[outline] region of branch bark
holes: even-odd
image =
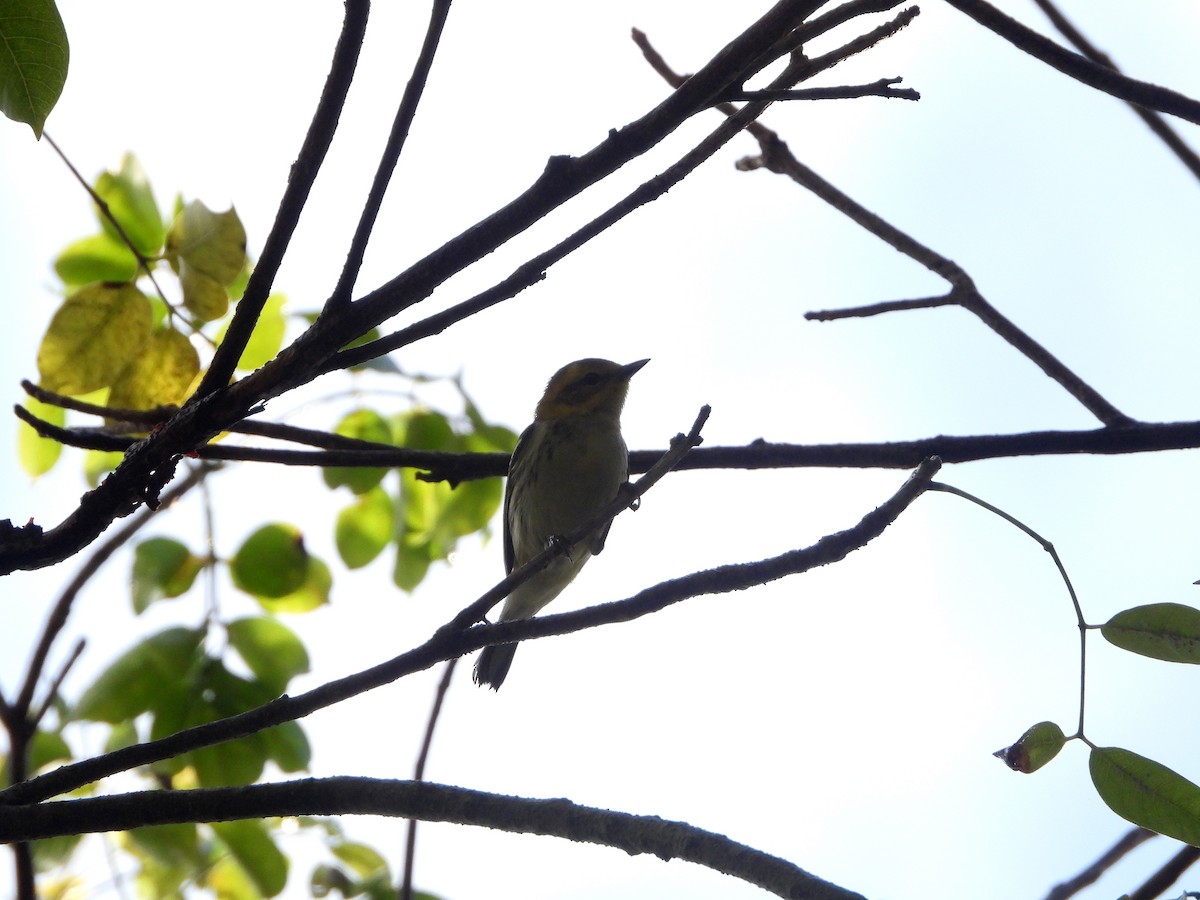
[[[820,879],[787,861],[686,823],[592,808],[563,799],[540,800],[499,795],[432,783],[349,777],[338,777],[229,788],[142,792],[98,798],[47,803],[26,807],[0,806],[0,841],[9,842],[71,834],[126,830],[143,825],[223,821],[262,817],[355,814],[389,816],[472,825],[514,832],[551,836],[612,847],[633,855],[652,854],[663,860],[681,859],[711,868],[791,900],[863,900],[863,896]]]

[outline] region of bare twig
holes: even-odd
[[[1145,828],[1137,827],[1130,830],[1108,850],[1094,862],[1071,879],[1057,885],[1047,893],[1045,900],[1066,900],[1097,881],[1121,859],[1132,850],[1146,841],[1159,835]]]
[[[414,772],[413,781],[419,783],[424,781],[424,773],[432,743],[433,736],[458,660],[458,656],[447,662],[435,693],[434,703],[430,713]],[[412,900],[413,894],[412,890],[417,826],[418,820],[410,817],[407,824],[404,866],[398,894],[399,900]]]
[[[310,126],[294,164],[272,228],[265,241],[262,252],[223,339],[190,403],[195,404],[228,385],[270,293],[277,272],[331,142],[356,68],[369,14],[370,0],[345,0],[345,15],[329,73]]]
[[[741,108],[719,101],[719,94],[714,94],[707,102],[726,113],[727,121],[674,164],[636,189],[586,225],[553,247],[523,264],[507,278],[476,296],[375,341],[332,354],[319,368],[324,373],[357,365],[440,332],[459,321],[510,298],[544,278],[547,269],[638,208],[660,197],[745,128],[757,135],[755,119],[766,109],[767,101],[756,101]],[[789,66],[772,84],[772,89],[790,87],[799,78],[812,76],[902,28],[917,13],[914,8],[903,13],[895,20],[849,42],[843,47],[820,58]],[[680,92],[698,75],[671,82]],[[634,29],[634,40],[645,39],[642,33]],[[612,140],[622,137],[623,132],[614,132]]]
[[[1200,180],[1200,156],[1188,145],[1174,128],[1158,113],[1135,103],[1130,103],[1131,108],[1195,176]],[[1063,14],[1050,0],[1034,0],[1058,31],[1086,57],[1097,64],[1119,72],[1118,68],[1108,56],[1096,48]]]
[[[178,406],[168,405],[142,410],[120,407],[112,407],[86,402],[77,398],[52,392],[26,379],[20,382],[21,387],[27,394],[44,403],[73,411],[151,427],[162,423],[178,412]]]
[[[892,87],[903,79],[898,77],[879,80],[870,84],[783,90],[763,90],[735,91],[723,99],[731,102],[768,100],[773,101],[839,99],[850,99],[868,97],[880,97],[919,100],[921,95],[914,89]]]
[[[1137,889],[1127,894],[1128,900],[1153,900],[1165,894],[1184,873],[1200,859],[1200,848],[1192,846],[1184,846]],[[1183,897],[1194,896],[1196,894],[1184,894]]]
[[[1200,102],[1170,89],[1127,77],[1106,66],[1098,64],[1066,49],[1007,15],[983,0],[945,0],[952,6],[1026,53],[1084,84],[1136,105],[1166,113],[1200,124]]]
[[[354,285],[361,267],[366,248],[391,177],[404,145],[429,75],[452,0],[435,0],[423,45],[402,98],[348,252],[347,258],[338,282],[326,303],[326,312],[332,312],[349,303]]]
[[[962,268],[865,208],[799,161],[774,131],[759,124],[750,133],[760,142],[761,156],[740,162],[738,168],[745,170],[764,168],[789,177],[880,239],[949,282],[952,290],[946,297],[930,299],[928,306],[956,304],[968,309],[1064,388],[1107,426],[1126,426],[1134,421],[1119,410],[1045,348],[989,304]],[[644,35],[637,33],[635,38],[656,70],[671,84],[681,79],[650,46]],[[869,315],[891,310],[917,308],[921,301],[906,300],[857,309],[858,315]],[[805,317],[818,320],[845,315],[817,311]],[[732,107],[717,108],[727,116]]]

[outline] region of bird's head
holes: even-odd
[[[602,359],[590,358],[570,363],[562,368],[552,377],[536,410],[536,419],[545,421],[595,413],[619,416],[625,400],[630,378],[650,360],[644,359],[625,365]]]

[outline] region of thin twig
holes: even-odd
[[[548,250],[524,263],[504,280],[472,298],[377,340],[332,354],[319,368],[322,374],[358,365],[440,332],[460,321],[510,298],[544,278],[546,270],[635,210],[659,198],[732,139],[741,130],[748,129],[756,135],[755,120],[765,109],[768,101],[757,101],[740,108],[718,101],[719,95],[715,95],[706,102],[727,113],[727,121],[674,164],[637,188],[590,222]],[[845,56],[859,52],[871,43],[876,43],[903,27],[916,14],[915,8],[901,14],[897,19],[849,42],[842,48],[815,60],[788,67],[772,84],[772,88],[790,87],[798,77],[808,77],[833,66]],[[696,76],[676,81],[677,93]],[[645,37],[635,29],[634,40]]]
[[[71,652],[47,690],[46,695],[38,706],[37,710],[30,713],[29,720],[32,726],[36,728],[43,719],[45,715],[58,697],[63,682],[71,669],[81,656],[86,646],[86,639],[80,637]]]
[[[424,90],[450,8],[451,0],[434,0],[430,19],[423,44],[394,119],[392,127],[349,249],[343,269],[336,286],[326,302],[325,311],[332,312],[348,304],[363,261],[365,251],[390,180],[402,151]]]
[[[43,403],[65,409],[129,423],[150,426],[159,425],[178,412],[179,407],[174,405],[164,405],[149,409],[135,409],[120,407],[113,407],[86,402],[79,399],[50,391],[26,379],[20,382],[21,387],[27,394]]]
[[[47,132],[43,132],[43,137],[79,183],[89,195],[99,212],[113,227],[121,241],[132,253],[139,267],[152,284],[158,297],[164,304],[170,316],[178,318],[193,333],[201,334],[211,345],[211,340],[191,324],[166,297],[153,272],[152,260],[143,254],[134,243],[107,203],[83,176],[61,148]]]
[[[1130,107],[1196,177],[1200,180],[1200,156],[1188,145],[1174,128],[1158,113],[1135,103],[1129,103]],[[1119,72],[1120,70],[1110,58],[1094,46],[1065,16],[1050,0],[1034,0],[1061,34],[1086,57],[1097,64]]]
[[[1200,848],[1192,846],[1185,846],[1147,879],[1143,884],[1127,895],[1128,900],[1152,900],[1161,896],[1193,865],[1200,860]]]
[[[751,90],[735,91],[724,99],[731,102],[767,100],[774,101],[842,99],[851,99],[869,97],[878,97],[919,100],[921,95],[914,89],[892,87],[903,79],[898,78],[882,79],[869,84],[782,90]]]
[[[981,295],[968,275],[960,266],[929,248],[858,203],[799,161],[775,132],[760,124],[751,133],[760,142],[761,156],[739,162],[740,170],[766,168],[773,172],[786,175],[871,233],[950,283],[952,292],[944,298],[932,298],[928,306],[957,304],[973,313],[1065,389],[1106,426],[1127,426],[1135,421],[1120,411],[1042,345],[1001,314]],[[919,302],[908,300],[858,309],[859,315],[871,315],[891,309],[914,309]],[[670,71],[660,54],[654,53],[653,66],[672,84],[681,77]],[[820,320],[832,316],[826,312],[806,313],[806,318]],[[642,34],[639,43],[649,59],[649,43]],[[729,108],[718,108],[727,115]]]
[[[1136,105],[1166,113],[1200,124],[1200,102],[1170,89],[1131,78],[1066,49],[1007,15],[983,0],[946,0],[946,2],[1021,50],[1059,71],[1084,84]]]
[[[413,781],[418,783],[423,781],[434,732],[459,658],[455,657],[447,662],[435,693],[434,703],[430,713],[414,772]],[[404,869],[399,890],[399,900],[412,900],[413,873],[415,861],[416,834],[418,819],[410,818],[407,825]]]
[[[270,293],[274,280],[331,142],[355,72],[365,32],[370,6],[369,0],[345,0],[345,15],[327,79],[308,131],[295,161],[273,225],[224,337],[190,403],[196,403],[228,385]]]
[[[66,623],[77,595],[100,568],[111,556],[153,518],[155,511],[147,508],[139,512],[98,546],[61,593],[52,608],[30,661],[22,688],[14,705],[15,711],[25,717],[31,708],[33,696],[54,641]],[[209,466],[201,465],[193,468],[184,479],[162,495],[163,506],[170,504],[201,482],[211,470]]]
[[[1066,900],[1097,881],[1128,853],[1146,841],[1159,836],[1154,832],[1140,826],[1131,829],[1098,859],[1074,877],[1057,885],[1047,893],[1045,900]]]
[[[1052,542],[1043,537],[1030,527],[1009,513],[978,497],[952,485],[932,481],[927,490],[952,494],[973,503],[1007,521],[1037,542],[1050,556],[1066,588],[1076,616],[1080,647],[1079,656],[1079,699],[1076,737],[1084,736],[1087,662],[1087,624],[1082,607],[1068,573]]]

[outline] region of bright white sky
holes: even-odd
[[[1047,555],[1013,528],[960,501],[929,495],[874,544],[835,567],[747,593],[700,599],[634,623],[524,646],[500,694],[473,689],[463,672],[449,700],[428,773],[434,781],[688,820],[776,854],[871,898],[1037,897],[1090,862],[1127,828],[1095,798],[1079,744],[1035,777],[1016,776],[989,755],[1042,718],[1075,729],[1078,643],[1068,599]],[[940,282],[777,176],[733,171],[747,139],[722,152],[690,180],[552,270],[541,286],[398,357],[406,370],[464,375],[469,391],[492,418],[521,429],[550,373],[577,356],[654,360],[634,381],[624,423],[631,448],[661,447],[709,402],[708,443],[853,441],[1096,426],[1078,404],[963,312],[946,309],[821,325],[803,321],[804,311],[942,292]],[[992,302],[1129,414],[1149,420],[1195,419],[1199,185],[1123,106],[1038,65],[935,0],[901,36],[819,81],[831,85],[902,75],[921,103],[873,99],[778,106],[767,118],[802,159],[869,207],[965,267]],[[615,1],[591,6],[458,0],[428,92],[359,281],[365,291],[522,190],[553,153],[581,153],[658,101],[665,91],[627,36],[637,25],[678,69],[694,70],[768,5]],[[48,129],[89,177],[137,152],[166,206],[177,189],[216,208],[235,203],[258,250],[329,63],[339,4],[64,2],[73,68]],[[1010,460],[949,467],[942,476],[1015,514],[1057,544],[1093,623],[1141,601],[1197,602],[1195,454],[1146,457]],[[813,471],[676,474],[616,523],[606,553],[588,567],[557,609],[622,598],[648,584],[701,568],[773,555],[853,524],[903,482],[904,472]],[[443,824],[421,830],[417,886],[450,898],[758,898],[764,893],[692,865]],[[341,130],[278,283],[296,311],[316,309],[337,277],[348,235],[424,28],[424,4],[378,4]],[[17,403],[56,297],[51,261],[65,243],[94,230],[87,202],[51,151],[18,126],[0,123],[1,254],[12,338],[0,364],[4,403]],[[291,621],[314,652],[307,688],[403,652],[501,576],[499,543],[468,542],[410,598],[391,587],[388,560],[337,579],[332,607]],[[1194,725],[1174,699],[1195,693],[1196,672],[1131,657],[1093,641],[1088,734],[1158,759],[1197,781]],[[408,777],[437,675],[431,672],[310,717],[315,773]],[[1200,12],[1188,1],[1100,5],[1074,0],[1065,11],[1131,74],[1200,96],[1195,48]],[[317,474],[246,466],[214,480],[218,551],[229,554],[266,516],[303,525],[310,548],[330,561],[333,510]],[[124,557],[81,597],[70,633],[88,635],[91,649],[66,685],[69,695],[142,632],[203,616],[201,592],[129,621]],[[719,121],[714,113],[436,294],[430,310],[468,297],[659,169]],[[4,588],[0,680],[10,694],[51,599],[75,568],[70,562],[48,572],[11,575]],[[74,457],[34,486],[11,474],[0,488],[0,516],[55,524],[83,490]],[[350,381],[333,377],[268,411],[291,422],[331,428],[344,402],[303,404],[346,391]],[[1108,898],[1130,889],[1177,848],[1160,839],[1083,897]],[[347,828],[400,859],[402,823],[347,819]],[[181,534],[200,546],[200,507],[187,505],[147,533]],[[230,618],[251,608],[227,586],[217,601]],[[1005,9],[1043,28],[1032,3],[1004,2]],[[0,446],[13,447],[14,419],[1,420]],[[299,865],[292,895],[301,897],[309,866]]]

